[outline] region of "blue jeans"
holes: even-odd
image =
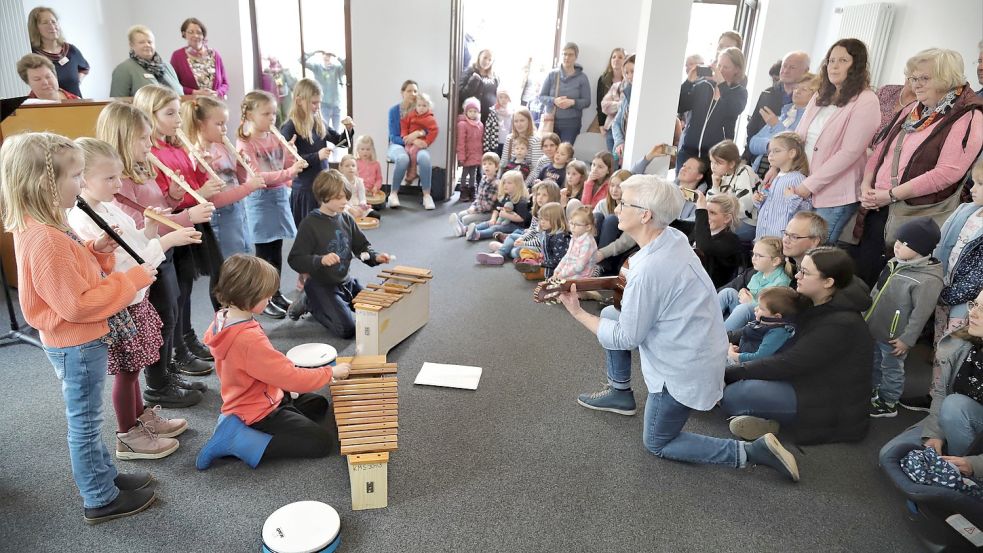
[[[45,346],[44,350],[55,371],[57,377],[61,380],[68,430],[68,441],[73,477],[82,497],[84,508],[102,508],[115,500],[119,492],[113,481],[119,474],[112,462],[110,454],[101,438],[101,429],[103,420],[102,403],[102,391],[107,369],[108,346],[98,339],[81,345],[59,348]]]
[[[387,153],[387,158],[395,164],[391,186],[391,193],[397,193],[402,184],[409,165],[409,157],[404,147],[398,144],[390,144]],[[431,188],[432,166],[429,150],[422,149],[417,152],[417,168],[420,179],[421,187],[428,194]]]
[[[892,353],[894,346],[886,342],[877,342],[874,351],[874,356],[872,376],[872,386],[878,389],[878,395],[881,400],[893,404],[899,400],[903,391],[904,383],[904,363],[908,353],[896,358]]]
[[[304,288],[307,298],[308,307],[313,318],[338,337],[345,339],[352,339],[355,335],[355,317],[351,306],[354,298],[363,288],[356,279],[351,278],[349,282],[336,285],[320,283],[313,277],[307,279]]]
[[[859,209],[859,202],[840,206],[815,209],[816,214],[823,218],[827,223],[829,227],[829,234],[826,240],[829,244],[834,245],[847,224],[853,215]]]
[[[503,242],[497,253],[506,258],[510,257],[514,258],[518,258],[518,247],[514,247],[514,242],[520,238],[525,231],[522,229],[518,229],[509,234]]]
[[[476,229],[478,232],[479,240],[491,239],[496,232],[502,232],[508,234],[521,228],[515,223],[509,222],[503,224],[493,225],[487,221],[476,224]]]
[[[643,426],[643,443],[648,450],[659,457],[685,462],[722,465],[738,468],[744,466],[746,460],[743,450],[743,443],[736,440],[710,437],[681,431],[690,416],[691,409],[675,400],[665,387],[658,393],[650,393],[646,403]]]
[[[966,455],[975,438],[983,429],[983,405],[967,396],[960,394],[950,394],[944,398],[939,415],[939,423],[945,439],[945,451],[948,455],[961,456]]]
[[[326,103],[321,104],[322,115],[324,119],[328,124],[330,128],[336,131],[340,130],[340,105],[333,105]],[[348,146],[349,151],[354,150],[354,144]]]
[[[750,303],[742,304],[739,300],[739,292],[731,288],[725,288],[718,291],[718,301],[723,315],[725,319],[725,329],[729,332],[739,330],[744,327],[747,323],[755,319],[754,310],[754,305]]]
[[[728,416],[748,415],[777,421],[783,426],[794,424],[797,413],[797,400],[794,388],[789,383],[782,381],[750,380],[742,380],[726,386],[724,390],[721,406]]]
[[[577,117],[560,119],[554,119],[554,131],[559,137],[562,142],[566,142],[574,145],[575,141],[581,130],[581,118],[579,112]]]
[[[738,228],[735,232],[741,242],[751,243],[754,242],[757,229],[755,226],[743,221],[738,224]]]

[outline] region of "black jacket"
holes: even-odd
[[[736,234],[727,229],[719,232],[715,235],[711,234],[706,209],[696,209],[694,222],[676,220],[670,225],[687,235],[689,240],[700,253],[703,264],[715,287],[722,287],[734,278],[741,261],[741,248],[740,241]]]
[[[751,154],[748,147],[750,139],[754,137],[766,124],[759,112],[763,107],[768,107],[776,116],[780,115],[782,107],[784,106],[784,85],[779,84],[765,89],[760,95],[748,121],[745,147],[743,153],[743,157],[748,163],[752,162],[755,156]]]
[[[870,381],[874,342],[860,313],[871,305],[868,288],[859,278],[854,278],[849,286],[837,292],[828,303],[807,309],[797,316],[797,332],[781,351],[773,356],[731,366],[725,372],[726,383],[752,379],[786,381],[796,390],[797,416],[793,429],[796,442],[802,445],[861,440],[867,433],[869,421]]]
[[[713,100],[715,82],[702,79],[695,82],[684,81],[681,86],[677,113],[683,114],[691,112],[688,124],[683,130],[679,146],[692,155],[707,158],[710,148],[723,140],[734,138],[737,120],[746,105],[748,94],[744,85],[719,84],[720,98],[717,102]]]

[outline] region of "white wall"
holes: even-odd
[[[448,90],[451,0],[416,0],[412,2],[385,2],[384,14],[380,13],[382,3],[363,1],[351,2],[352,36],[352,64],[353,116],[357,134],[369,134],[375,141],[380,159],[384,158],[388,135],[387,114],[389,108],[400,101],[400,85],[407,79],[412,79],[419,83],[420,90],[430,95],[440,131],[437,139],[430,149],[434,166],[445,166],[448,104],[440,91]],[[412,28],[406,24],[413,21]]]
[[[901,84],[904,77],[904,67],[907,59],[919,51],[931,47],[949,48],[960,52],[964,59],[966,76],[971,85],[977,87],[976,72],[976,62],[979,52],[977,45],[983,37],[983,0],[936,0],[928,2],[921,0],[880,0],[895,5],[895,12],[892,34],[879,82]],[[835,40],[839,24],[839,16],[834,12],[837,7],[867,3],[859,0],[824,0],[817,21],[816,39],[813,48],[813,59],[819,61]]]

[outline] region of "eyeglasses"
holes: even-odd
[[[628,203],[623,200],[619,200],[617,204],[617,206],[623,209],[626,206],[634,207],[641,210],[646,211],[650,211],[650,209],[636,204]]]
[[[793,241],[797,241],[803,239],[812,238],[816,237],[812,235],[799,235],[783,231],[782,230],[783,237]]]
[[[571,222],[570,221],[569,226],[574,227],[587,227],[588,225],[587,223],[577,222]]]
[[[907,80],[912,86],[921,85],[925,85],[932,80],[932,77],[922,76],[924,77],[908,77]]]

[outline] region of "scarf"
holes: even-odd
[[[164,63],[158,52],[155,52],[151,60],[146,60],[136,55],[134,51],[130,50],[129,55],[130,59],[134,60],[138,65],[146,71],[154,75],[154,76],[158,81],[162,81],[164,73]]]
[[[964,85],[952,89],[947,92],[938,103],[934,110],[926,113],[926,106],[920,102],[916,106],[905,119],[902,125],[902,131],[909,133],[916,132],[929,126],[938,118],[945,115],[953,106],[964,89]]]
[[[101,341],[108,345],[125,342],[136,336],[138,331],[136,326],[128,310],[125,308],[107,319],[107,323],[109,327],[109,332],[101,338]],[[83,247],[86,247],[84,242],[71,230],[67,230],[66,233],[70,238]],[[104,279],[107,275],[100,270],[100,274]]]

